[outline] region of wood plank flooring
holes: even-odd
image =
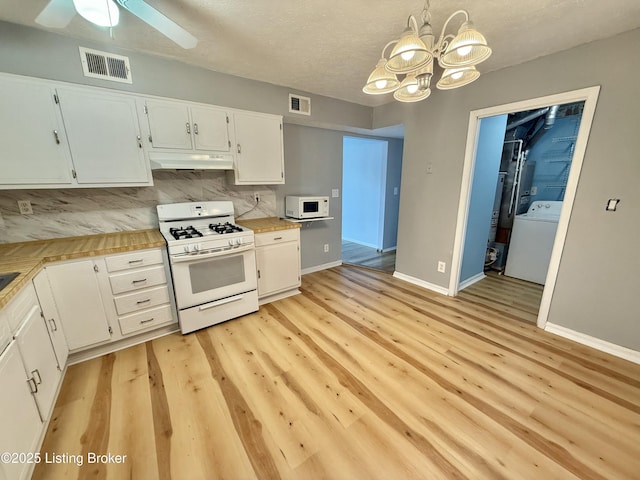
[[[353,242],[342,240],[341,251],[341,255],[343,263],[365,267],[389,273],[393,273],[395,269],[396,251],[381,252],[373,248]]]
[[[637,479],[640,468],[640,366],[547,333],[526,322],[526,310],[517,305],[487,304],[469,293],[456,298],[445,297],[372,270],[343,266],[303,276],[302,293],[261,307],[259,312],[185,336],[175,334],[69,367],[41,453],[80,455],[84,464],[38,464],[34,479],[386,479]],[[87,464],[88,453],[127,455],[123,464]]]

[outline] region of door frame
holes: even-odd
[[[480,120],[487,117],[524,111],[555,105],[584,101],[583,113],[577,137],[563,204],[544,288],[537,320],[537,326],[542,329],[546,325],[568,229],[569,222],[595,110],[600,89],[600,85],[506,104],[472,111],[470,113],[462,180],[452,259],[452,265],[448,291],[448,295],[454,296],[458,295],[469,207],[476,158]]]

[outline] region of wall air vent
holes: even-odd
[[[117,55],[110,53],[79,47],[79,48],[84,75],[87,77],[132,84],[131,70],[128,57]]]
[[[293,94],[289,94],[289,112],[294,113],[306,115],[311,115],[311,101],[309,97],[305,97]]]

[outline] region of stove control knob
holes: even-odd
[[[233,247],[234,244],[232,239],[229,239],[228,242],[229,246],[232,247]]]
[[[196,244],[193,245],[193,250],[194,252],[198,252],[200,250],[200,246]]]
[[[238,238],[237,240],[236,238],[236,243],[238,246],[242,245],[243,241],[242,243],[242,238]]]
[[[187,253],[189,253],[189,247],[190,246],[186,245],[182,248],[184,248],[184,252]]]

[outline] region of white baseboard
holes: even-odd
[[[397,250],[397,246],[393,246],[391,247],[385,248],[381,251],[384,253],[386,253],[388,252]]]
[[[459,284],[458,291],[460,291],[480,281],[485,278],[487,276],[483,273],[485,272],[481,272],[477,274],[464,281]]]
[[[338,261],[331,262],[306,268],[305,268],[301,270],[301,274],[303,275],[335,267],[342,265],[342,260],[338,260]]]
[[[395,271],[393,274],[394,277],[408,282],[413,284],[430,290],[444,295],[448,295],[448,289],[444,287],[430,283],[420,279]]]
[[[547,322],[544,330],[562,337],[575,341],[579,343],[627,360],[640,365],[640,352],[599,339],[558,325]]]

